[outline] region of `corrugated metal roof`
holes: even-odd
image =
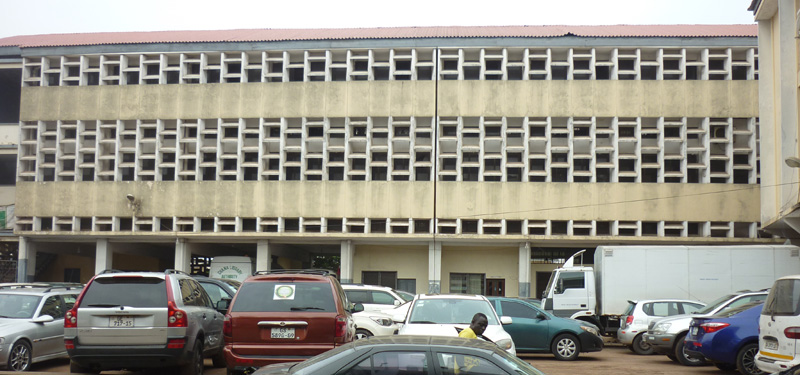
[[[588,37],[757,37],[757,24],[750,25],[622,25],[600,26],[493,26],[471,27],[464,26],[434,27],[349,28],[333,29],[258,29],[179,31],[83,33],[14,36],[0,39],[0,47],[19,47],[23,48],[38,47],[126,44],[179,43],[226,42],[259,42],[282,41],[386,39],[520,37],[530,38],[571,36]]]

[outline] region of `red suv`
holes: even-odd
[[[249,369],[275,363],[301,361],[352,341],[355,335],[355,326],[350,313],[364,310],[360,304],[353,306],[349,303],[345,294],[334,274],[324,270],[277,270],[257,272],[243,283],[232,300],[225,319],[223,329],[225,344],[224,350],[228,374],[239,374]]]

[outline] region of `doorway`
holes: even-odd
[[[486,296],[505,296],[505,279],[486,279]]]

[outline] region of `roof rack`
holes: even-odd
[[[307,274],[316,275],[327,276],[331,275],[335,277],[336,273],[330,270],[320,269],[281,269],[279,270],[269,270],[257,271],[252,274],[255,275],[259,275],[282,274]]]
[[[81,289],[85,286],[80,283],[76,283],[56,282],[52,283],[42,282],[36,282],[32,283],[9,283],[0,285],[0,289],[12,289],[35,288],[48,288],[43,291],[46,293],[51,291],[55,289],[62,289],[69,290],[74,288],[77,289]]]
[[[49,287],[50,285],[51,284],[43,283],[3,283],[5,284],[0,284],[0,289],[9,289],[30,288],[36,288]]]
[[[186,275],[188,276],[189,274],[183,271],[175,269],[167,269],[163,272],[166,274],[179,274]]]

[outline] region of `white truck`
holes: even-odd
[[[742,246],[600,246],[595,249],[593,267],[574,264],[577,257],[582,257],[585,250],[580,251],[568,259],[563,266],[554,270],[542,297],[542,305],[547,311],[559,316],[583,320],[597,325],[606,334],[614,334],[619,326],[619,317],[628,305],[629,300],[678,298],[709,302],[727,293],[743,290],[759,290],[769,288],[776,279],[783,276],[800,273],[800,248],[792,245],[748,245]]]

